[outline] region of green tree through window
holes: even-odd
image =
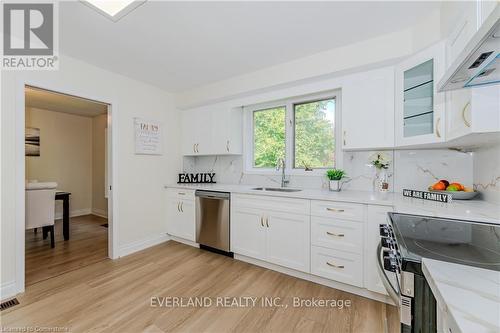
[[[335,118],[335,99],[324,100],[294,105],[295,128],[294,157],[294,168],[326,168],[334,166],[335,136],[334,130],[335,126],[334,120]]]
[[[290,112],[290,117],[294,117],[294,125],[293,133],[293,145],[292,149],[294,157],[286,156],[286,121],[287,107],[283,106],[253,111],[253,168],[274,168],[278,158],[293,158],[293,168],[329,168],[334,167],[335,137],[335,98],[316,101],[296,104]]]
[[[286,108],[283,106],[253,112],[253,120],[254,124],[253,128],[254,134],[254,167],[259,168],[272,168],[276,166],[277,159],[285,157],[285,120]]]

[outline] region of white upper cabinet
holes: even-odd
[[[209,155],[218,155],[241,154],[242,150],[242,112],[241,108],[235,108],[211,106],[184,111],[182,111],[182,152],[184,156]]]
[[[500,85],[490,85],[492,86],[479,87],[448,92],[447,115],[447,140],[454,140],[471,134],[500,132]],[[473,143],[480,143],[476,139]]]
[[[223,155],[229,155],[242,154],[242,128],[243,111],[241,106],[236,108],[227,108],[215,109],[212,114],[212,137],[213,141],[212,150],[212,154]]]
[[[444,43],[440,42],[408,58],[397,66],[395,72],[395,136],[396,146],[400,147],[418,145],[423,145],[442,142],[445,140],[445,93],[437,93],[437,83],[445,72],[445,50]]]
[[[394,147],[394,67],[388,67],[380,69],[356,74],[346,77],[342,85],[342,146],[343,150],[390,148]]]
[[[456,14],[451,14],[451,17],[445,17],[445,19],[453,23],[448,26],[452,29],[447,37],[446,48],[446,58],[448,66],[452,64],[487,18],[493,11],[497,5],[499,5],[497,1],[475,0],[477,1],[461,1],[447,4],[451,13],[455,12]]]

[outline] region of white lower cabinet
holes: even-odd
[[[266,260],[266,232],[262,210],[247,208],[242,208],[233,212],[231,219],[231,251],[243,255],[262,260]]]
[[[309,273],[310,252],[309,235],[309,216],[292,214],[279,212],[269,212],[266,218],[267,236],[267,257],[270,262],[286,267]]]
[[[386,290],[379,275],[379,272],[377,267],[378,263],[378,257],[377,248],[380,241],[379,226],[381,224],[387,224],[387,213],[393,210],[392,207],[380,206],[374,206],[368,205],[368,220],[366,224],[366,237],[364,259],[365,257],[364,284],[367,289],[371,291],[387,295]]]
[[[194,191],[189,190],[167,189],[167,233],[170,235],[194,242],[195,240],[195,214]]]
[[[330,201],[284,198],[242,194],[233,194],[231,204],[231,251],[237,254],[306,273],[330,280],[357,287],[361,290],[387,295],[378,273],[377,263],[377,247],[379,240],[379,224],[386,223],[387,213],[393,210],[392,207]]]
[[[363,259],[361,254],[357,254],[331,249],[315,246],[311,246],[311,273],[319,276],[355,286],[362,287],[363,285]]]
[[[292,213],[288,212],[287,207],[304,207],[309,205],[308,200],[294,199],[258,198],[254,196],[234,195],[232,201],[231,234],[231,251],[238,254],[265,261],[285,267],[304,272],[310,272],[310,245],[309,241],[310,219],[309,215]]]

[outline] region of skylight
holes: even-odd
[[[83,3],[88,5],[113,21],[117,21],[145,2],[146,0],[139,1],[129,0],[84,0]]]

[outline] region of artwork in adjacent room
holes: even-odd
[[[40,156],[40,129],[38,128],[32,128],[28,127],[27,129],[26,127],[25,138],[25,156]]]
[[[135,154],[158,155],[162,155],[161,135],[160,126],[159,122],[152,121],[148,121],[143,119],[138,118],[134,118],[135,138]]]

